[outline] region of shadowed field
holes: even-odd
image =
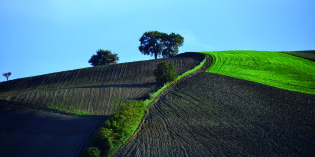
[[[1,144],[0,152],[0,156],[13,157],[21,156],[26,157],[44,156],[47,157],[73,157],[77,156],[86,143],[89,136],[100,122],[100,120],[80,118],[68,116],[52,113],[40,111],[32,110],[0,105],[0,146]]]
[[[261,84],[221,75],[217,74],[203,72],[187,79],[178,85],[166,95],[162,96],[158,102],[149,108],[149,112],[138,132],[127,141],[114,156],[228,156],[310,156],[315,153],[314,149],[315,145],[315,95],[305,94],[279,89]]]

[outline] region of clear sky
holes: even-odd
[[[151,59],[154,57],[142,55],[138,49],[139,39],[145,31],[159,31],[167,33],[178,33],[184,37],[184,45],[179,48],[180,53],[190,51],[244,50],[292,51],[297,50],[315,50],[315,0],[92,0],[88,1],[84,0],[0,0],[0,73],[12,72],[11,79],[27,77],[68,70],[91,67],[87,60],[99,49],[110,50],[119,55],[120,63]],[[0,76],[0,81],[6,81],[5,77]]]

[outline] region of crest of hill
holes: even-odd
[[[154,74],[153,74],[157,64],[162,61],[173,63],[179,75],[180,74],[192,69],[200,63],[205,58],[204,54],[190,52],[181,54],[175,57],[153,60],[141,61],[94,67],[80,69],[49,74],[25,78],[5,82],[0,85],[0,98],[10,102],[14,102],[26,107],[37,107],[52,108],[68,112],[75,112],[79,111],[84,113],[96,115],[108,115],[112,114],[117,106],[118,105],[128,100],[136,99],[143,99],[147,93],[155,91],[159,85],[155,80]]]

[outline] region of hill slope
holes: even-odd
[[[257,54],[252,54],[231,51],[227,52],[214,52],[214,63],[207,70],[185,80],[181,82],[171,91],[150,107],[148,112],[136,134],[129,139],[114,156],[310,156],[314,154],[315,141],[315,95],[280,89],[278,85],[295,82],[295,87],[291,87],[290,90],[306,92],[313,92],[313,72],[307,73],[314,63],[292,56],[280,54],[280,60],[274,62],[274,58]],[[306,69],[292,66],[295,60]],[[290,77],[290,73],[295,71],[299,73],[292,73],[293,79],[285,80]],[[290,65],[282,63],[292,61]],[[272,82],[266,85],[259,83]],[[258,72],[265,69],[264,73]],[[272,75],[263,76],[272,73]],[[230,75],[225,76],[220,74]]]
[[[162,95],[158,101],[150,106],[140,126],[135,133],[118,151],[114,156],[291,156],[310,156],[315,153],[313,149],[315,145],[315,95],[308,94],[285,90],[253,82],[207,72],[200,72],[195,75],[179,82],[174,89]],[[110,115],[121,102],[131,99],[142,99],[146,93],[155,91],[158,85],[154,82],[153,70],[158,62],[165,60],[174,63],[179,74],[191,69],[200,63],[205,58],[203,54],[185,54],[174,58],[128,63],[99,67],[82,69],[10,81],[0,85],[0,99],[6,99],[1,102],[16,104],[27,107],[57,107],[70,112],[74,112],[78,110],[88,112],[92,115]],[[0,136],[3,141],[17,144],[22,139],[31,135],[23,132],[23,128],[19,134],[6,134],[7,130],[2,130]],[[24,127],[33,130],[33,126],[41,127],[33,124],[26,126],[32,122],[39,122],[35,119],[31,118],[17,120],[11,124],[17,131],[20,123],[25,123]],[[30,152],[25,146],[29,144],[24,139],[19,148],[0,148],[0,152],[20,151]],[[42,139],[34,133],[34,142],[29,145],[37,145]],[[61,123],[53,123],[61,126],[61,130],[70,128],[70,124],[64,127]],[[220,65],[234,63],[227,59],[222,61]],[[55,139],[51,146],[57,146],[60,140]],[[66,149],[77,149],[83,145],[76,145],[76,148],[70,147]],[[235,60],[236,65],[241,65],[240,60]],[[86,136],[80,136],[81,140],[86,141]],[[10,123],[2,121],[6,126]],[[244,63],[243,68],[250,64]],[[16,140],[9,139],[16,136]],[[63,151],[57,152],[58,156]],[[51,150],[42,148],[41,150]]]
[[[142,125],[138,132],[126,142],[116,154],[115,156],[301,156],[309,156],[315,153],[314,148],[315,142],[315,96],[280,89],[248,81],[221,75],[203,72],[185,80],[175,87],[176,88],[166,95],[162,96],[158,102],[150,107]]]
[[[315,94],[315,70],[315,63],[309,60],[279,52],[259,51],[236,50],[234,51],[227,51],[207,52],[203,52],[210,55],[214,58],[214,63],[206,71],[208,72],[220,74],[237,78],[243,79],[260,83],[288,90],[296,91],[304,93]]]
[[[173,58],[153,60],[120,64],[107,66],[88,68],[56,73],[4,82],[0,87],[0,110],[1,116],[0,127],[0,154],[7,156],[63,156],[67,157],[72,156],[77,156],[84,147],[88,144],[87,142],[97,125],[114,112],[116,107],[124,101],[132,99],[142,99],[149,92],[154,92],[158,86],[153,75],[153,72],[159,62],[166,61],[173,63],[180,74],[192,69],[204,59],[204,55],[195,53],[186,53]],[[53,113],[33,110],[28,108],[38,108],[43,109],[48,107],[61,109],[68,112],[88,112],[91,116],[86,117],[100,117],[103,119],[91,119],[74,117]]]
[[[167,61],[175,65],[177,72],[181,74],[197,66],[203,59],[204,55],[196,53],[186,53],[173,58],[153,60],[118,64],[114,65],[95,67],[62,72],[39,76],[15,80],[4,83],[0,85],[0,98],[5,99],[10,102],[14,102],[26,107],[35,107],[54,108],[70,112],[85,113],[96,115],[111,115],[119,104],[127,100],[134,99],[142,99],[147,93],[155,91],[159,84],[156,83],[153,73],[158,63],[162,61]]]

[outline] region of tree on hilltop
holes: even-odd
[[[184,39],[181,35],[173,33],[172,33],[168,35],[164,41],[165,42],[164,45],[165,47],[162,53],[162,56],[165,58],[176,56],[178,53],[178,47],[182,46],[184,41]]]
[[[140,39],[139,38],[140,44],[139,49],[141,53],[145,55],[149,55],[153,56],[153,54],[156,60],[157,58],[157,57],[162,55],[164,58],[174,56],[178,53],[178,47],[183,45],[184,39],[183,37],[178,34],[172,33],[168,35],[168,34],[157,31],[151,31],[149,32],[145,32]]]
[[[13,73],[9,72],[7,73],[3,73],[3,76],[6,77],[6,78],[8,82],[8,79],[11,75]]]
[[[96,67],[94,66],[108,65],[112,64],[116,64],[119,59],[118,54],[114,54],[109,50],[105,50],[99,49],[97,52],[97,54],[92,56],[88,62],[93,66]]]

